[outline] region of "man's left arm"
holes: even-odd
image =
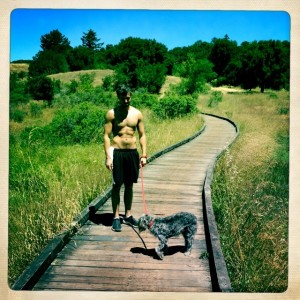
[[[140,114],[140,116],[137,129],[138,129],[139,138],[139,142],[141,147],[142,152],[141,159],[141,163],[143,166],[146,165],[147,160],[146,143],[146,138],[144,125],[143,118],[142,114]]]

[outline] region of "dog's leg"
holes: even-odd
[[[187,227],[183,232],[183,234],[185,242],[185,251],[184,253],[186,256],[191,254],[191,251],[194,239],[194,236],[196,232],[196,228],[192,227]]]
[[[158,256],[162,261],[164,256],[164,251],[166,251],[168,247],[167,243],[167,239],[164,236],[160,235],[159,234],[158,238],[160,242],[160,243],[156,249],[155,247],[155,251]]]

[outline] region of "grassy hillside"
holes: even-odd
[[[11,63],[10,66],[10,72],[22,72],[20,71],[28,72],[29,66],[29,64],[25,63]]]
[[[79,81],[80,76],[86,74],[94,74],[95,76],[93,84],[95,86],[101,85],[102,83],[103,78],[109,75],[113,75],[114,72],[111,70],[83,70],[81,71],[69,72],[50,75],[48,76],[51,78],[56,80],[60,80],[63,83],[68,83],[72,81],[73,80]]]

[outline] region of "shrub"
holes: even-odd
[[[108,75],[103,78],[103,82],[102,86],[105,91],[113,91],[114,85],[114,80],[115,80],[113,75]]]
[[[42,115],[42,106],[37,103],[33,101],[32,101],[29,103],[30,107],[30,115],[33,117],[37,117]]]
[[[21,78],[20,78],[18,73],[13,72],[13,73],[10,74],[10,105],[15,104],[23,103],[27,103],[29,100],[29,96],[26,89],[26,81]]]
[[[215,107],[219,104],[218,103],[222,101],[222,92],[220,91],[213,91],[211,94],[211,95],[208,102],[208,107]]]
[[[104,108],[110,107],[112,108],[117,100],[117,98],[114,92],[105,92],[101,85],[93,88],[89,90],[83,90],[71,93],[71,89],[77,90],[78,85],[77,81],[73,81],[73,83],[68,86],[68,90],[64,93],[55,96],[55,98],[53,102],[53,106],[59,108],[66,108],[72,106],[77,105],[84,102],[88,102],[92,103],[101,107],[106,107]]]
[[[54,117],[52,121],[49,126],[49,129],[52,134],[52,143],[65,144],[74,144],[78,143],[83,144],[87,144],[93,142],[99,142],[99,143],[103,141],[103,128],[105,120],[105,116],[106,112],[102,110],[95,105],[87,102],[76,105],[72,109],[59,111]]]
[[[54,85],[51,79],[43,75],[42,76],[32,77],[28,80],[28,89],[33,98],[37,100],[46,100],[50,102],[52,101],[54,94]]]
[[[132,100],[132,104],[133,106],[142,107],[146,107],[151,108],[158,104],[158,96],[154,94],[150,94],[142,91],[143,92],[135,92],[133,95]]]
[[[172,118],[181,117],[189,114],[193,114],[197,112],[198,111],[197,106],[197,100],[191,96],[182,96],[170,95],[161,99],[153,108],[154,111],[159,118]]]
[[[67,85],[67,94],[71,94],[76,93],[77,89],[79,85],[78,81],[77,81],[73,79],[72,79],[70,83],[68,84]]]
[[[93,89],[93,84],[95,77],[95,73],[90,73],[92,74],[84,74],[80,75],[80,82],[78,87],[78,91],[85,91]]]
[[[10,110],[10,120],[12,120],[19,123],[23,122],[24,119],[26,115],[26,113],[22,110],[12,107]]]

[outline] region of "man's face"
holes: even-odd
[[[129,93],[127,93],[127,95],[121,98],[120,101],[121,105],[124,105],[125,107],[129,107],[131,99],[131,94]]]

